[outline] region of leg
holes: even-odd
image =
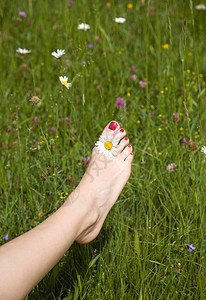
[[[110,135],[121,141],[117,147],[119,155],[117,156],[106,157],[100,154],[97,147],[93,149],[91,161],[84,176],[77,187],[58,210],[46,220],[31,230],[0,247],[0,285],[1,297],[8,300],[15,299],[23,299],[29,292],[51,269],[61,258],[75,240],[80,243],[87,243],[94,239],[98,234],[109,211],[116,201],[131,173],[131,163],[133,158],[131,146],[127,146],[129,142],[128,138],[124,139],[126,132],[120,128],[116,122],[116,128],[110,124],[103,130],[102,136]]]

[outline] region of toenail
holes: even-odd
[[[130,155],[133,155],[133,153],[130,153]]]
[[[130,148],[133,146],[129,145],[127,146]]]
[[[109,129],[114,131],[118,126],[118,123],[117,123],[113,121],[112,121],[109,126],[108,129],[109,127]]]
[[[127,141],[128,139],[126,136],[125,140]]]
[[[123,133],[124,131],[124,129],[122,129],[119,131]]]

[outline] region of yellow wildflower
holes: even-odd
[[[131,3],[130,3],[126,6],[130,9],[134,8],[133,7],[133,4]]]
[[[169,48],[169,44],[165,44],[161,46],[163,47],[162,48],[166,50],[170,49]]]

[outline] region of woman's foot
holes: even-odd
[[[118,198],[123,188],[130,177],[131,169],[131,165],[133,158],[132,147],[129,143],[129,139],[125,137],[126,133],[124,129],[121,129],[118,123],[112,120],[105,128],[101,136],[101,142],[97,143],[98,145],[93,148],[91,160],[85,173],[77,188],[73,192],[64,204],[70,202],[71,203],[79,200],[88,203],[91,208],[91,214],[84,229],[76,240],[79,243],[87,243],[94,239],[98,234],[108,213]],[[106,156],[100,151],[102,150],[107,153],[111,152],[111,154]],[[114,148],[115,152],[111,149],[112,145],[118,145]]]

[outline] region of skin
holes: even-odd
[[[132,148],[127,137],[125,140],[126,131],[120,128],[119,123],[115,130],[109,129],[109,123],[103,131],[102,136],[112,135],[120,141],[117,147],[118,151],[118,156],[107,157],[100,154],[98,148],[94,146],[90,163],[85,174],[77,187],[69,196],[63,205],[52,215],[33,229],[14,239],[0,247],[0,293],[2,299],[13,300],[24,299],[31,290],[53,267],[61,258],[73,243],[75,241],[79,243],[88,243],[94,239],[98,234],[108,213],[114,204],[130,176],[131,170],[131,164],[133,159]]]

